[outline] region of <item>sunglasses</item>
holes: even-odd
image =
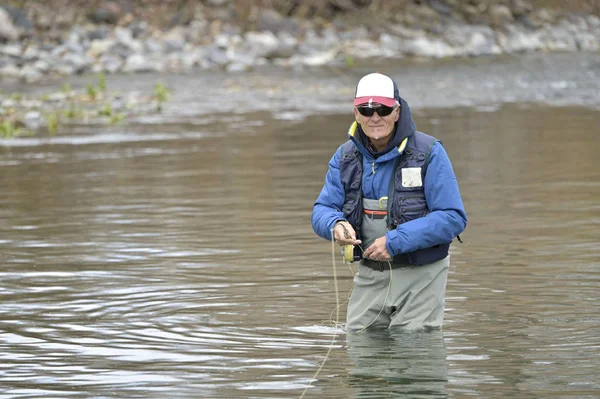
[[[381,117],[383,117],[387,116],[391,114],[395,108],[396,107],[390,107],[382,105],[379,105],[375,107],[362,106],[358,106],[357,109],[360,114],[366,117],[371,117],[373,116],[375,112]]]

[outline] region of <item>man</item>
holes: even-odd
[[[434,138],[416,130],[409,106],[400,96],[395,81],[379,72],[363,76],[357,84],[354,102],[354,122],[348,131],[349,141],[340,146],[330,161],[323,189],[315,203],[312,216],[313,229],[320,236],[328,240],[334,239],[341,246],[354,245],[354,260],[360,260],[347,313],[347,330],[354,331],[374,327],[402,327],[407,329],[440,328],[443,323],[446,284],[449,265],[448,249],[451,241],[465,229],[467,220],[456,179],[449,159],[441,143]]]

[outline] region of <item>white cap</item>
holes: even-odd
[[[361,78],[357,85],[355,94],[354,105],[356,106],[366,104],[378,103],[387,106],[392,107],[396,104],[396,100],[394,96],[394,84],[391,78],[385,75],[378,73],[372,73]]]

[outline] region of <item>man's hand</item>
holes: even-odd
[[[333,233],[334,239],[340,246],[349,245],[357,245],[361,244],[361,241],[356,239],[356,235],[355,231],[352,226],[348,222],[344,221],[338,221],[334,227]]]
[[[375,242],[365,250],[363,256],[370,259],[377,261],[390,261],[392,258],[386,248],[386,237],[385,235],[373,241]]]

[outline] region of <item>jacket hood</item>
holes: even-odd
[[[380,152],[373,152],[368,148],[372,148],[368,144],[368,138],[364,133],[361,126],[355,122],[349,131],[349,135],[363,154],[374,158],[378,158],[390,152],[391,150],[400,146],[404,140],[414,134],[416,130],[416,125],[412,117],[412,113],[407,102],[398,95],[397,89],[395,86],[395,94],[396,100],[400,103],[401,107],[400,116],[398,120],[395,124],[395,129],[393,135],[385,149]]]

